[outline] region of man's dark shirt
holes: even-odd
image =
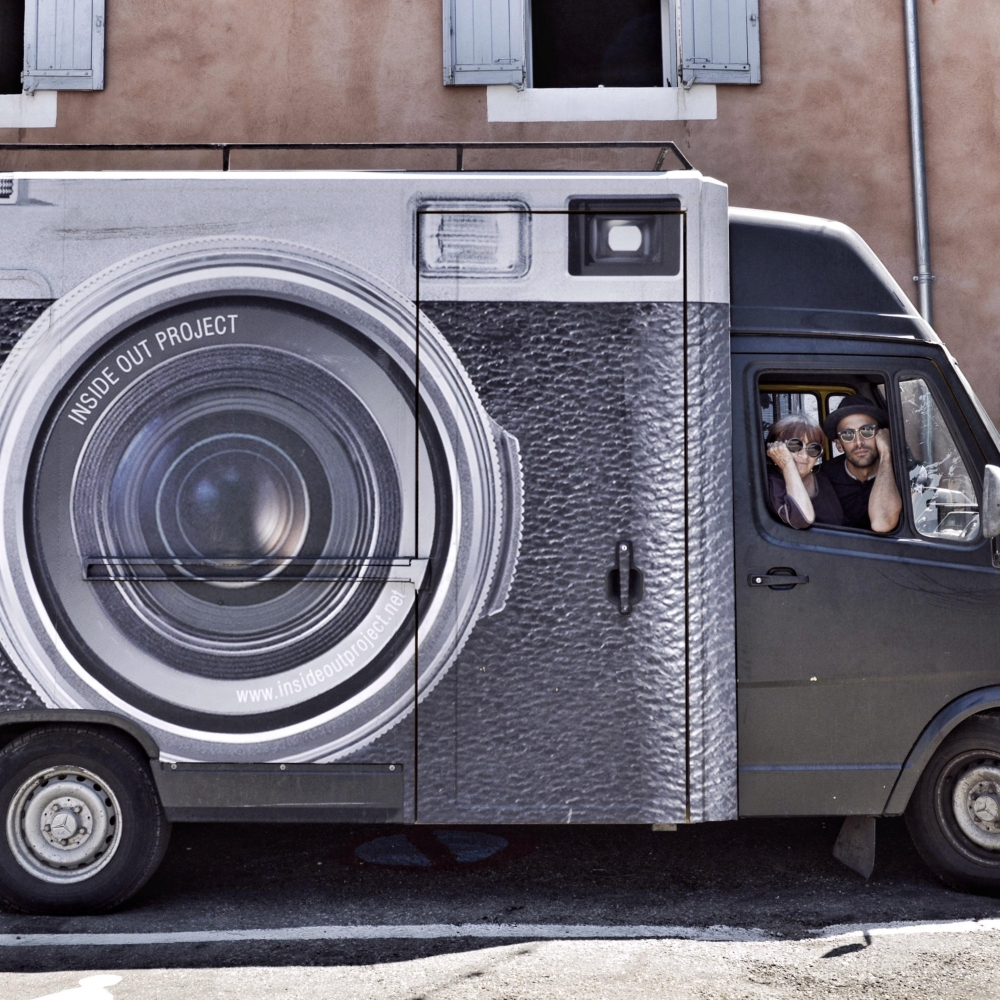
[[[832,486],[842,506],[846,526],[850,527],[871,530],[868,508],[869,500],[876,478],[873,476],[862,482],[853,477],[846,468],[846,456],[842,455],[823,463],[817,474],[826,477]]]

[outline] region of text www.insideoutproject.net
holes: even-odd
[[[296,677],[277,681],[274,685],[236,689],[236,697],[239,704],[265,703],[289,698],[323,686],[355,663],[360,655],[372,651],[380,644],[386,631],[406,605],[406,598],[400,591],[393,589],[388,600],[380,612],[373,614],[351,646],[341,651],[333,658],[320,666],[301,670]]]

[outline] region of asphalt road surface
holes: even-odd
[[[60,1000],[190,1000],[194,998],[352,998],[518,998],[733,997],[992,998],[1000,933],[1000,900],[956,893],[935,880],[916,855],[901,821],[879,821],[875,872],[869,883],[831,858],[837,820],[786,820],[714,824],[665,832],[625,827],[419,828],[229,825],[177,825],[163,867],[138,898],[118,913],[90,918],[42,918],[0,913],[0,998],[26,1000],[66,993]]]

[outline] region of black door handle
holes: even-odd
[[[768,587],[774,590],[789,590],[800,584],[806,584],[810,581],[808,575],[798,575],[794,569],[786,567],[775,567],[762,574],[749,574],[747,583],[752,587]]]
[[[606,574],[606,592],[609,599],[618,605],[620,615],[630,615],[633,606],[641,601],[644,595],[644,574],[634,565],[633,558],[634,552],[633,543],[628,540],[620,540],[616,546],[616,566]]]

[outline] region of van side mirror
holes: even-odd
[[[984,470],[983,483],[983,495],[981,507],[981,528],[984,538],[994,538],[1000,535],[1000,468],[992,465],[986,465]]]

